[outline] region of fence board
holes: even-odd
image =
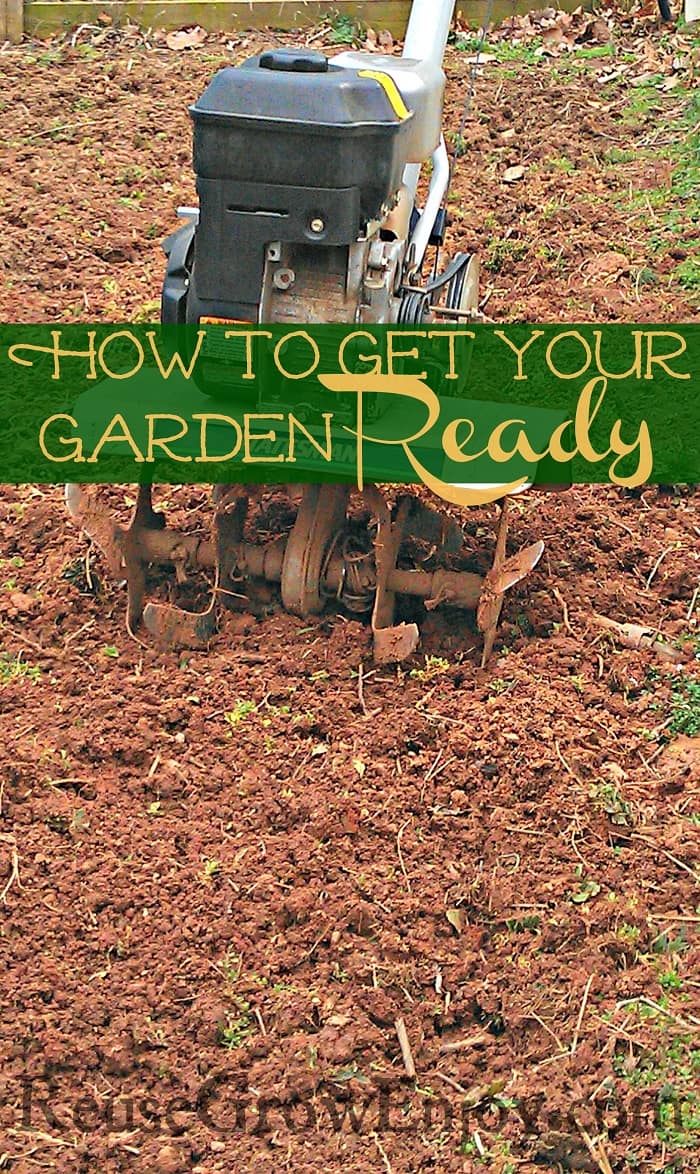
[[[331,15],[350,16],[379,30],[388,29],[395,37],[403,37],[413,0],[210,0],[118,0],[104,3],[94,0],[24,0],[24,31],[29,35],[42,37],[76,28],[82,24],[95,24],[101,13],[108,13],[116,26],[130,21],[147,28],[174,29],[198,25],[210,31],[221,31],[268,27],[286,30],[313,26]],[[506,19],[515,12],[524,13],[537,7],[537,0],[471,0],[463,0],[455,6],[477,28],[488,12],[494,23]],[[21,36],[22,0],[0,0],[0,42],[9,35],[8,14],[13,13],[12,20],[17,40]],[[558,7],[571,11],[580,3],[589,10],[597,0],[558,0]]]
[[[109,13],[116,25],[128,19],[145,27],[172,29],[197,24],[209,30],[270,27],[284,29],[309,26],[319,22],[330,13],[354,17],[381,29],[388,29],[396,36],[403,36],[411,4],[410,0],[285,0],[162,0],[128,0],[116,3],[101,3],[90,0],[69,0],[65,3],[54,0],[29,0],[25,5],[25,29],[30,35],[44,36],[85,23],[93,23],[100,12]]]

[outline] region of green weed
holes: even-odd
[[[591,794],[593,799],[602,810],[610,818],[611,822],[617,825],[626,826],[632,823],[632,815],[630,806],[623,798],[615,785],[611,783],[603,783],[593,787]]]
[[[232,727],[238,724],[257,708],[254,701],[242,699],[238,699],[235,703],[232,709],[224,714],[224,718],[228,725]]]
[[[413,669],[410,673],[410,678],[422,681],[429,681],[447,672],[450,667],[449,662],[443,658],[434,656],[425,656],[425,667],[421,669]]]
[[[686,289],[691,292],[700,294],[700,259],[689,257],[679,264],[674,271],[674,275],[677,281]]]
[[[541,919],[538,915],[527,915],[522,918],[506,919],[506,925],[509,931],[513,933],[522,933],[527,932],[536,933],[540,931]]]
[[[604,57],[616,56],[617,52],[616,46],[612,41],[606,44],[588,47],[575,47],[573,56],[581,60],[586,60]]]
[[[681,979],[675,969],[669,969],[660,973],[658,977],[659,984],[665,993],[680,990],[683,984]]]
[[[253,1030],[249,1004],[245,1000],[236,999],[236,1013],[227,1016],[226,1025],[219,1028],[218,1035],[219,1043],[228,1050],[234,1050],[240,1047],[251,1034]]]
[[[485,266],[491,273],[500,273],[504,267],[520,260],[527,254],[528,246],[525,242],[511,239],[494,239],[489,243],[486,253]]]
[[[673,688],[672,697],[671,722],[669,728],[670,733],[675,736],[680,734],[692,737],[700,735],[700,680],[685,680],[677,683]]]
[[[331,28],[329,34],[328,39],[331,44],[347,44],[352,45],[362,41],[362,27],[359,22],[349,16],[338,15],[331,22]]]
[[[553,170],[562,172],[565,174],[573,174],[577,169],[575,164],[565,156],[555,157],[549,160],[549,165]]]
[[[0,686],[4,686],[17,679],[27,679],[34,683],[38,682],[41,676],[41,669],[22,660],[22,654],[20,653],[13,657],[6,653],[0,651]]]

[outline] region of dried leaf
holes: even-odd
[[[519,181],[524,177],[526,169],[524,165],[515,165],[506,169],[502,177],[502,181],[509,184]]]
[[[602,281],[614,280],[630,272],[630,262],[628,257],[621,253],[610,250],[591,258],[586,267],[586,273],[589,278]]]
[[[193,28],[183,29],[169,33],[166,37],[166,45],[172,50],[181,50],[187,48],[194,48],[204,43],[206,39],[207,35],[206,31],[199,26],[194,26]]]
[[[560,27],[554,26],[553,27],[543,30],[541,37],[542,41],[545,46],[550,47],[560,44],[566,39],[563,31]]]
[[[461,934],[465,928],[466,922],[464,914],[461,909],[455,908],[457,909],[451,909],[446,912],[447,919],[454,929],[457,934]]]
[[[366,769],[366,765],[360,758],[355,758],[352,760],[352,764],[360,778],[364,776]]]

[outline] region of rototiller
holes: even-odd
[[[191,109],[199,208],[180,209],[186,223],[166,241],[167,269],[162,292],[162,322],[413,324],[474,318],[478,313],[478,270],[476,258],[459,252],[441,272],[440,262],[447,221],[445,202],[452,170],[441,129],[445,78],[441,68],[455,0],[414,0],[402,58],[352,50],[331,58],[310,49],[275,48],[218,73]],[[213,535],[205,537],[170,530],[152,505],[151,486],[142,485],[129,529],[120,528],[96,501],[75,485],[67,488],[69,511],[103,550],[113,571],[127,582],[129,631],[142,621],[151,633],[171,644],[196,645],[212,638],[218,605],[239,605],[253,579],[280,583],[283,607],[301,617],[320,612],[331,598],[353,614],[371,614],[377,662],[398,661],[414,652],[420,636],[416,623],[395,624],[396,594],[420,596],[429,610],[443,603],[476,610],[486,659],[492,649],[504,593],[535,567],[544,549],[541,541],[506,559],[507,500],[503,502],[492,569],[485,577],[443,569],[439,555],[457,553],[463,540],[460,528],[410,495],[400,496],[392,508],[376,485],[363,491],[369,522],[363,537],[347,516],[350,491],[345,485],[303,486],[292,531],[263,546],[245,539],[250,495],[246,486],[217,488]],[[147,568],[162,563],[174,566],[180,581],[197,567],[214,570],[213,599],[205,614],[193,614],[168,603],[145,603]],[[430,551],[432,569],[407,565],[406,540],[415,549]],[[416,203],[421,168],[431,162],[430,183],[422,208]]]

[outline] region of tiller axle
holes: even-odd
[[[126,580],[128,595],[127,627],[132,634],[140,623],[166,647],[203,647],[215,636],[219,606],[239,608],[255,580],[280,584],[283,607],[302,618],[320,613],[331,599],[358,616],[371,613],[375,662],[384,664],[403,660],[414,652],[420,639],[416,623],[395,623],[396,595],[420,597],[429,611],[444,603],[459,608],[476,609],[478,626],[484,637],[483,664],[492,652],[505,591],[519,583],[537,564],[545,548],[541,540],[507,558],[508,498],[502,502],[493,567],[485,577],[466,572],[398,567],[399,551],[406,539],[418,540],[429,545],[430,554],[456,554],[462,545],[462,528],[409,494],[400,497],[393,511],[376,485],[364,488],[363,500],[375,523],[360,536],[346,523],[350,489],[343,485],[303,485],[296,520],[290,533],[259,545],[243,539],[253,487],[219,487],[216,491],[212,534],[208,537],[167,528],[164,515],[153,509],[151,486],[140,486],[133,516],[127,529],[118,525],[103,506],[75,484],[65,487],[69,513],[102,551],[113,576]],[[214,571],[214,584],[210,606],[202,613],[191,613],[172,604],[146,602],[147,568],[158,565],[173,566],[179,583],[196,571]]]

